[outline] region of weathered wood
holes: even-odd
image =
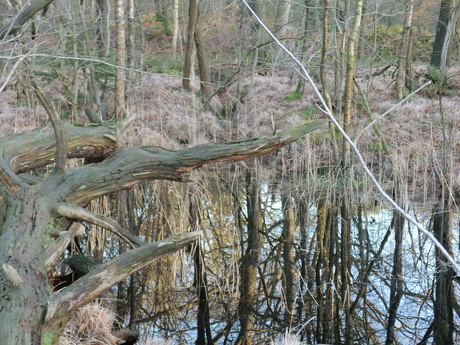
[[[24,24],[33,17],[36,13],[50,5],[54,0],[37,0],[34,1],[17,15],[12,22],[0,28],[0,39],[4,38],[5,36],[14,34],[20,29],[21,29]]]
[[[11,169],[16,173],[28,172],[47,165],[53,163],[56,151],[56,143],[53,129],[48,127],[41,127],[31,131],[0,138],[0,151],[5,163],[10,165]],[[112,154],[117,145],[118,131],[118,126],[101,126],[79,127],[67,123],[63,125],[67,136],[68,158],[96,158],[103,159]]]
[[[325,125],[326,120],[314,120],[302,124],[272,137],[219,144],[206,144],[175,151],[171,151],[157,147],[129,148],[118,148],[111,156],[101,163],[66,170],[66,179],[60,186],[59,192],[55,189],[52,193],[62,193],[63,201],[74,203],[78,205],[85,205],[90,201],[98,197],[113,193],[117,191],[130,188],[143,181],[161,179],[181,181],[184,174],[204,165],[218,162],[242,160],[263,155],[297,140],[303,136]],[[49,188],[57,182],[52,179],[48,179]]]
[[[55,206],[54,210],[61,216],[71,219],[79,221],[85,221],[90,223],[104,228],[110,231],[120,237],[127,242],[133,248],[145,245],[144,243],[124,229],[116,222],[104,216],[95,214],[86,209],[81,208],[74,205],[64,203],[60,203]]]
[[[56,153],[55,133],[49,128],[42,128],[26,133],[0,138],[0,267],[6,266],[12,274],[8,275],[0,269],[0,339],[9,344],[55,344],[72,312],[98,296],[118,282],[154,260],[186,246],[196,240],[197,233],[182,234],[153,244],[143,245],[123,254],[107,263],[100,266],[58,293],[50,296],[49,281],[49,271],[61,257],[66,246],[78,232],[78,223],[69,228],[69,219],[103,225],[120,234],[136,245],[142,244],[131,237],[114,221],[94,214],[81,207],[97,197],[130,188],[143,181],[158,179],[181,180],[182,175],[206,164],[224,161],[235,161],[258,156],[271,152],[298,139],[325,124],[325,120],[315,120],[300,125],[270,138],[248,140],[223,144],[207,144],[175,151],[154,147],[132,148],[117,148],[119,126],[78,127],[67,124],[63,126],[67,143],[67,158],[98,158],[99,162],[75,168],[62,169],[44,178],[25,179],[17,175],[54,162]]]
[[[137,248],[122,254],[116,258],[104,264],[100,265],[89,273],[61,291],[51,296],[48,303],[48,308],[45,321],[45,331],[58,329],[65,325],[64,321],[68,320],[72,312],[90,302],[114,285],[129,276],[134,272],[160,258],[175,252],[197,241],[200,235],[199,231],[175,235],[169,238]]]

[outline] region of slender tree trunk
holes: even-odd
[[[127,108],[126,97],[129,93],[126,80],[129,73],[126,72],[125,67],[132,67],[128,64],[133,63],[134,47],[134,42],[130,41],[134,39],[134,4],[133,0],[116,0],[115,14],[116,30],[117,35],[116,42],[116,64],[117,66],[115,78],[115,116],[117,120],[125,120],[127,113]],[[120,191],[117,195],[116,202],[114,206],[117,211],[117,221],[123,228],[130,229],[132,225],[128,218],[129,213],[128,210],[129,196],[127,191]],[[117,295],[117,314],[121,319],[129,312],[128,295],[128,286],[126,281],[122,281],[118,284]],[[125,10],[126,2],[128,5],[128,45],[126,39],[126,31]],[[125,243],[120,243],[119,250],[119,254],[123,254],[129,248]]]
[[[127,66],[130,70],[128,73],[128,79],[131,83],[133,79],[132,73],[133,75],[132,69],[134,69],[136,65],[136,17],[135,4],[134,0],[128,0],[127,11],[128,9],[127,22],[127,31],[128,35],[127,44],[127,53],[126,62]],[[127,90],[127,94],[129,95],[131,91]]]
[[[455,274],[452,268],[446,261],[442,253],[436,248],[436,257],[437,269],[435,285],[434,316],[433,328],[434,340],[433,345],[454,345],[453,335],[455,328],[454,321],[453,306],[456,305],[453,288],[452,281]],[[433,232],[436,238],[451,255],[452,251],[451,245],[452,241],[452,228],[450,212],[449,208],[441,204],[435,207],[433,211]]]
[[[395,84],[396,96],[399,99],[403,99],[404,95],[403,94],[404,88],[406,84],[407,61],[407,56],[409,52],[409,45],[411,41],[411,33],[412,17],[414,4],[414,0],[407,0],[404,18],[403,31],[403,35],[399,54],[398,59],[398,65]]]
[[[307,229],[310,210],[307,201],[303,198],[299,198],[298,203],[299,206],[297,216],[299,220],[300,236],[300,244],[296,261],[300,261],[298,299],[296,315],[298,324],[302,324],[307,320],[304,320],[304,312],[308,316],[313,308],[308,304],[307,282],[309,279],[307,269],[309,267],[308,248],[307,249],[308,241],[308,229]],[[306,336],[309,341],[310,340],[309,335],[311,332],[309,331],[310,327],[305,327],[301,335],[301,340],[305,341],[304,333]],[[314,243],[313,239],[310,243]]]
[[[309,24],[309,15],[311,11],[310,8],[310,0],[305,0],[304,5],[303,32],[301,41],[300,45],[301,55],[301,61],[304,62],[309,55],[312,55],[313,51],[313,47],[309,51],[308,46],[310,42],[309,37],[309,30],[308,32]],[[300,95],[304,92],[305,80],[304,78],[299,78],[295,92]],[[317,41],[313,44],[316,45]]]
[[[396,344],[397,340],[395,333],[395,328],[399,306],[403,295],[403,286],[404,282],[403,275],[403,237],[404,219],[400,213],[394,210],[392,225],[395,235],[395,245],[393,257],[393,267],[390,288],[390,295],[388,315],[387,332],[385,343],[385,345],[391,345]]]
[[[213,345],[210,318],[210,310],[208,300],[208,286],[206,274],[206,268],[203,254],[201,246],[198,241],[196,246],[193,250],[195,270],[195,286],[197,290],[198,300],[197,325],[197,337],[195,343],[197,345]],[[189,212],[190,218],[190,229],[194,231],[198,230],[200,222],[201,222],[199,212],[198,203],[191,193],[189,194],[190,204]]]
[[[348,345],[353,343],[351,331],[352,331],[352,322],[350,293],[351,285],[350,281],[351,269],[351,222],[350,205],[351,201],[346,192],[342,198],[341,213],[341,252],[340,256],[341,260],[341,273],[340,271],[342,285],[341,286],[341,291],[342,303],[345,316],[344,331],[344,344]]]
[[[176,59],[177,49],[177,45],[179,34],[179,0],[173,0],[173,30],[172,45],[173,57],[174,61]]]
[[[324,291],[324,277],[321,269],[328,257],[327,253],[326,238],[328,222],[329,206],[325,198],[321,198],[318,202],[317,207],[317,223],[315,232],[316,238],[316,249],[313,262],[315,269],[316,301],[321,301],[325,300]],[[320,344],[325,339],[332,339],[326,335],[328,332],[326,324],[328,321],[327,309],[324,303],[317,302],[315,342]]]
[[[331,8],[331,11],[335,30],[333,37],[334,37],[334,42],[330,45],[335,47],[334,71],[334,102],[337,116],[343,116],[344,106],[343,108],[344,100],[345,81],[346,69],[346,53],[349,24],[347,18],[349,10],[349,1],[337,0]]]
[[[328,63],[329,37],[329,17],[331,5],[331,0],[323,0],[323,17],[322,46],[321,53],[320,76],[322,91],[322,93],[330,109],[332,109],[331,99],[328,90],[328,84],[326,72]],[[333,152],[334,160],[336,164],[339,164],[339,155],[336,134],[336,130],[335,125],[331,122],[329,126],[331,137],[331,141]]]
[[[108,0],[97,0],[96,4],[97,8],[97,37],[99,57],[107,57],[109,53],[110,49],[110,34],[109,21],[110,23],[109,16],[109,7]]]
[[[128,229],[134,228],[130,218],[130,199],[128,191],[119,191],[116,196],[116,202],[112,206],[116,209],[117,221],[123,228]],[[116,312],[119,319],[121,326],[125,318],[125,316],[129,314],[128,287],[128,282],[124,280],[117,284],[117,293]],[[129,249],[126,242],[120,240],[118,247],[119,255],[124,253]]]
[[[322,31],[322,41],[320,71],[320,76],[322,91],[323,95],[327,98],[329,98],[327,88],[328,82],[327,84],[326,73],[328,60],[329,38],[329,17],[331,5],[331,0],[323,0],[323,13],[322,22],[323,26]]]
[[[194,49],[195,41],[195,34],[199,12],[198,5],[199,7],[198,0],[189,0],[189,13],[187,33],[187,41],[185,53],[184,64],[184,68],[182,84],[183,89],[187,90],[191,90],[191,85],[192,63],[192,58]]]
[[[198,5],[197,13],[198,11],[197,17],[194,37],[195,41],[200,75],[200,87],[202,94],[205,99],[208,99],[212,96],[214,89],[211,83],[210,71],[209,60],[208,62],[207,51],[204,39],[204,35],[201,28],[201,18],[200,9]]]
[[[292,196],[290,190],[287,193],[282,195],[283,220],[283,232],[282,236],[283,240],[283,288],[285,296],[285,302],[284,325],[288,331],[288,329],[292,328],[294,317],[296,294],[296,272],[294,250],[296,225],[294,207],[292,201]]]
[[[115,115],[116,119],[120,120],[125,118],[126,110],[125,81],[126,71],[125,73],[126,61],[126,46],[125,23],[125,0],[116,0],[115,13],[116,30],[117,34],[116,43],[116,64],[117,66],[115,78]]]
[[[340,299],[337,295],[337,291],[340,286],[340,270],[339,263],[340,259],[339,226],[339,220],[340,218],[337,197],[334,197],[332,203],[327,205],[328,209],[327,226],[327,231],[324,240],[324,246],[328,254],[327,269],[325,276],[324,274],[323,282],[333,282],[327,285],[326,290],[325,312],[324,331],[321,343],[327,344],[331,343],[341,343],[341,330],[342,320]]]
[[[357,0],[355,3],[354,17],[353,28],[348,38],[347,51],[346,76],[345,87],[343,117],[343,128],[346,133],[350,135],[350,129],[352,109],[354,94],[355,59],[355,48],[359,31],[361,26],[362,11],[363,5],[363,0]],[[345,140],[343,140],[342,163],[345,167],[350,163],[350,144]]]
[[[278,37],[281,37],[285,35],[288,27],[290,14],[291,10],[291,0],[280,0],[278,4],[277,13],[277,22],[275,32],[277,33]]]
[[[240,326],[240,330],[235,345],[250,345],[254,344],[253,338],[254,326],[254,307],[256,295],[257,271],[260,258],[260,253],[262,246],[262,238],[260,233],[263,227],[263,216],[260,203],[260,183],[256,174],[248,170],[246,179],[248,184],[247,197],[247,243],[245,252],[242,259],[241,268],[241,276],[240,301],[238,306]]]

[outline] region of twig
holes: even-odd
[[[381,140],[382,148],[388,153],[390,152],[389,147],[379,127],[373,122],[375,122],[375,118],[370,108],[369,103],[365,94],[356,79],[354,79],[355,86],[356,86],[358,91],[361,95],[363,99],[364,104],[368,117],[371,121],[371,123],[374,123],[372,126],[374,130],[380,139]],[[354,142],[357,142],[356,138]]]
[[[361,130],[358,133],[355,138],[354,142],[356,143],[359,139],[359,138],[362,134],[362,133],[366,131],[378,121],[395,110],[403,104],[410,98],[421,90],[426,87],[432,83],[431,81],[428,81],[414,91],[412,92],[406,97],[382,114],[378,116],[371,122],[365,127]]]
[[[2,85],[0,87],[0,93],[3,92],[4,88],[6,87],[12,76],[15,71],[23,60],[28,57],[27,53],[26,55],[21,56],[15,63],[11,69],[11,70],[3,81]]]
[[[380,194],[405,218],[412,223],[431,240],[440,251],[444,257],[448,260],[458,273],[460,273],[460,267],[454,259],[430,231],[429,231],[413,217],[409,214],[392,199],[384,190],[368,167],[364,159],[356,145],[341,126],[332,113],[326,102],[316,86],[308,72],[302,63],[295,57],[293,53],[286,48],[266,26],[247,3],[246,0],[241,0],[254,17],[273,39],[282,50],[291,57],[301,70],[301,76],[305,78],[310,83],[316,94],[318,96],[323,107],[322,111],[324,112],[335,125],[355,153],[359,161],[362,168],[368,176]],[[411,96],[431,83],[427,82],[403,100],[375,120],[376,121],[386,114],[395,109],[399,106]]]

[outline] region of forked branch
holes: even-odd
[[[191,232],[183,234],[179,234],[155,243],[148,244],[124,253],[109,262],[100,265],[89,273],[72,284],[50,297],[47,310],[46,321],[47,327],[59,326],[64,320],[68,320],[73,312],[79,308],[90,302],[117,283],[143,267],[162,257],[171,254],[196,242],[199,238],[201,232]]]
[[[58,203],[54,208],[55,212],[61,216],[70,219],[87,222],[104,228],[110,231],[115,234],[121,238],[125,241],[133,248],[139,247],[144,245],[144,243],[136,237],[132,235],[127,231],[121,227],[118,223],[108,218],[101,215],[98,215],[88,210],[71,204],[63,203]]]

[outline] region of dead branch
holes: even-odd
[[[54,131],[56,144],[55,157],[55,167],[53,171],[58,172],[63,172],[65,168],[67,159],[67,145],[66,134],[64,129],[63,124],[57,111],[53,103],[50,99],[36,83],[32,80],[32,86],[36,95],[45,109],[49,117],[53,127]]]
[[[188,233],[175,235],[169,238],[134,249],[124,253],[109,262],[100,265],[86,275],[67,287],[50,297],[47,310],[46,319],[47,327],[53,328],[55,326],[66,322],[74,311],[95,299],[114,285],[138,270],[147,265],[160,258],[173,253],[197,241],[201,233],[199,232],[190,232]]]
[[[66,183],[60,186],[65,201],[81,205],[85,205],[90,201],[98,197],[133,187],[143,181],[158,179],[181,181],[182,175],[206,164],[228,161],[236,161],[259,156],[268,153],[297,140],[303,136],[325,125],[328,121],[322,120],[312,120],[272,137],[219,144],[206,144],[175,151],[171,151],[157,147],[129,148],[118,148],[113,155],[101,163],[66,170]]]
[[[110,231],[115,234],[121,238],[125,241],[133,248],[139,247],[145,245],[141,240],[134,236],[124,229],[116,222],[108,218],[101,215],[98,215],[88,210],[71,204],[63,203],[58,203],[54,208],[55,212],[60,215],[60,216],[79,221],[89,222],[90,223],[104,228]]]

